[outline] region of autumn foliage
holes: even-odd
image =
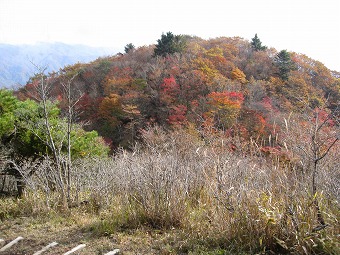
[[[127,47],[125,53],[98,59],[90,63],[81,63],[66,67],[46,77],[50,85],[49,92],[62,116],[67,115],[68,102],[63,93],[63,82],[70,77],[74,77],[70,91],[79,98],[74,107],[74,123],[85,128],[75,136],[74,154],[89,161],[78,161],[79,167],[73,176],[75,185],[72,189],[90,201],[89,211],[98,215],[97,225],[89,228],[107,237],[129,228],[143,230],[157,229],[156,237],[166,241],[164,254],[176,253],[171,246],[174,242],[178,247],[178,254],[191,254],[191,250],[197,248],[197,254],[261,254],[338,254],[339,241],[338,179],[340,73],[326,68],[323,64],[304,55],[263,46],[257,37],[251,42],[238,37],[223,37],[207,40],[189,36],[175,37],[171,34],[163,35],[157,46]],[[91,150],[84,146],[93,143],[105,145],[103,141],[111,147],[111,156],[107,161],[96,158],[91,164]],[[21,101],[27,98],[36,100],[36,77],[32,77],[25,87],[14,92]],[[0,131],[9,136],[8,124],[14,125],[12,115],[6,114],[0,122]],[[40,192],[32,192],[42,200],[41,194],[53,194],[43,184]],[[0,113],[6,112],[9,104],[0,104]],[[86,205],[79,209],[84,216]],[[97,133],[105,139],[97,140]]]
[[[292,111],[297,112],[307,106],[311,108],[322,108],[328,105],[331,112],[336,109],[339,97],[339,78],[321,63],[301,54],[262,47],[260,50],[254,47],[254,42],[250,42],[238,37],[223,37],[206,40],[197,37],[181,36],[187,47],[167,54],[155,56],[153,46],[146,46],[135,48],[127,53],[99,59],[91,63],[69,66],[50,76],[52,87],[52,93],[59,101],[62,109],[63,103],[61,84],[63,78],[75,73],[74,90],[82,94],[78,104],[78,122],[87,123],[86,130],[96,130],[107,139],[113,141],[113,146],[128,145],[133,139],[138,139],[139,131],[149,125],[157,124],[174,129],[180,127],[193,126],[202,132],[208,125],[211,131],[224,130],[227,135],[236,134],[246,141],[254,139],[260,141],[273,133],[272,127],[277,126],[276,117]],[[17,92],[19,98],[34,97],[34,76],[25,87]]]

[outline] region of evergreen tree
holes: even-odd
[[[295,69],[295,65],[293,61],[291,60],[290,53],[286,50],[281,50],[276,56],[274,60],[274,62],[278,69],[278,75],[282,80],[287,81],[289,76],[289,73],[290,71]]]
[[[161,39],[159,39],[158,38],[156,47],[154,50],[154,55],[156,56],[160,56],[164,57],[169,54],[173,54],[177,52],[182,52],[184,49],[186,45],[185,41],[183,36],[179,35],[175,35],[171,32],[167,32],[166,34],[162,34]]]
[[[267,49],[267,47],[266,46],[262,46],[262,43],[258,37],[256,33],[254,38],[252,38],[252,40],[251,45],[254,50],[257,51],[263,51]]]
[[[135,50],[135,46],[131,43],[130,43],[126,45],[124,49],[125,53],[133,52]]]

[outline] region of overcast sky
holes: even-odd
[[[59,42],[97,46],[108,46],[123,51],[125,45],[130,42],[137,46],[153,44],[160,38],[161,34],[170,31],[176,34],[184,34],[195,35],[206,39],[224,36],[238,36],[250,40],[257,33],[263,44],[280,50],[285,49],[305,54],[325,64],[328,68],[340,71],[340,0],[334,0],[110,0],[0,0],[0,43],[22,44],[40,42]]]

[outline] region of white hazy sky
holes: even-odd
[[[65,43],[112,47],[122,51],[125,45],[130,42],[137,46],[153,44],[160,38],[161,34],[170,31],[176,34],[184,34],[195,35],[206,39],[224,36],[238,36],[250,40],[257,33],[263,44],[280,50],[285,49],[305,54],[325,64],[328,68],[340,71],[340,0],[334,0],[168,0],[4,0],[0,0],[0,43],[22,44],[40,42],[65,42]]]

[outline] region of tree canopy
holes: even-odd
[[[154,55],[156,56],[160,56],[164,57],[169,54],[173,54],[177,52],[182,52],[185,48],[186,44],[183,36],[181,35],[175,35],[171,32],[167,32],[166,34],[162,34],[161,39],[157,40],[156,48],[154,50]]]
[[[130,43],[126,45],[124,49],[125,53],[133,52],[135,49],[135,48],[134,44]]]
[[[262,46],[262,43],[258,37],[256,33],[253,39],[252,37],[251,45],[252,47],[255,51],[263,51],[267,49],[267,47],[266,46]]]
[[[51,96],[61,101],[58,105],[63,117],[67,112],[67,101],[63,94],[62,77],[69,77],[78,72],[72,85],[72,91],[78,91],[81,96],[76,107],[79,115],[75,121],[88,124],[83,128],[87,131],[96,130],[111,147],[112,151],[120,147],[128,147],[139,139],[140,131],[150,125],[160,125],[170,129],[179,126],[193,126],[202,132],[206,129],[226,129],[233,133],[238,132],[246,139],[254,138],[259,139],[269,134],[271,126],[275,121],[272,112],[281,113],[295,111],[301,106],[301,98],[307,105],[321,107],[325,98],[329,97],[329,103],[334,106],[338,103],[337,80],[327,68],[318,62],[300,54],[284,51],[278,53],[274,48],[255,51],[250,41],[237,37],[224,37],[206,40],[196,37],[184,37],[186,47],[182,49],[181,54],[172,54],[171,46],[177,37],[170,32],[163,34],[157,45],[143,46],[134,50],[133,54],[122,54],[99,59],[93,62],[66,67],[57,74],[47,76],[51,84]],[[20,99],[32,98],[34,88],[32,81],[16,93]],[[234,93],[244,98],[235,102]],[[155,57],[155,51],[159,53],[161,57]]]
[[[43,109],[41,104],[29,99],[24,101],[20,101],[14,96],[12,90],[0,89],[0,135],[3,145],[11,148],[16,155],[23,157],[36,157],[51,153],[47,143],[47,138],[46,127],[44,126]],[[85,132],[79,125],[75,125],[71,134],[72,154],[74,158],[88,156],[100,156],[107,155],[109,151],[108,147],[95,131],[89,132]],[[66,131],[67,121],[60,116],[60,110],[58,107],[58,102],[54,102],[48,101],[47,107],[49,113],[48,117],[51,125],[52,135],[61,150],[66,151]]]
[[[295,66],[291,58],[290,53],[286,50],[281,50],[276,56],[274,61],[278,69],[278,74],[281,79],[285,81],[287,81],[289,76],[290,71],[294,70],[295,68]]]

